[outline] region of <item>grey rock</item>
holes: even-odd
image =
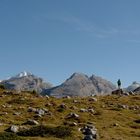
[[[99,77],[93,75],[90,77],[87,76],[87,75],[79,73],[74,73],[72,76],[59,86],[44,90],[42,93],[44,95],[48,94],[49,95],[59,98],[61,97],[72,96],[85,96],[96,95],[100,95],[111,94],[112,90],[116,89],[116,87],[110,82],[106,80]]]
[[[94,113],[95,111],[95,110],[91,108],[87,110],[89,111],[87,112]]]
[[[127,92],[124,92],[123,94],[124,96],[128,96],[131,95]]]
[[[118,104],[118,107],[124,109],[129,109],[129,106],[125,105]]]
[[[118,89],[113,91],[112,90],[112,95],[127,96],[128,96],[132,94],[132,92],[128,92],[122,89]]]
[[[81,107],[80,112],[88,112],[88,110],[83,108],[82,109]]]
[[[45,111],[42,109],[37,109],[35,113],[39,114],[40,115],[45,115]]]
[[[37,118],[42,118],[42,115],[37,114],[33,117],[35,118],[39,119]]]
[[[28,110],[28,112],[36,112],[38,110],[35,108],[29,107]]]
[[[78,119],[79,117],[79,115],[75,113],[71,113],[65,118],[71,119],[69,118]]]
[[[85,135],[84,139],[82,140],[95,140],[92,135]]]
[[[123,93],[124,93],[122,89],[119,89],[112,91],[112,94],[115,95],[123,95]]]
[[[38,125],[39,124],[36,120],[28,119],[30,120],[26,120],[28,121],[23,124],[30,125]]]
[[[79,103],[79,101],[77,100],[73,100],[73,103]]]
[[[47,95],[44,96],[48,99],[51,98]]]
[[[9,132],[17,133],[19,130],[19,126],[14,125],[10,126],[6,131]]]
[[[17,112],[13,113],[13,115],[19,116],[21,113],[20,112]]]
[[[97,102],[98,101],[97,98],[91,97],[90,96],[89,101]]]
[[[71,98],[70,96],[64,96],[64,98],[68,99],[72,99]]]
[[[98,135],[97,132],[97,128],[96,130],[95,126],[91,125],[86,125],[88,126],[84,126],[81,130],[82,132],[85,136],[83,140],[96,140]]]
[[[114,123],[113,126],[118,127],[120,125],[118,123]]]
[[[50,112],[49,111],[47,108],[43,108],[43,109],[45,112],[46,113]]]
[[[129,95],[134,95],[136,94],[132,91],[129,91]]]
[[[59,107],[63,109],[66,109],[67,107],[63,102]]]

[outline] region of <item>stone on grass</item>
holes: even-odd
[[[79,115],[75,113],[70,113],[67,117],[68,119],[73,118],[74,119],[78,119],[79,117]]]
[[[97,132],[97,128],[96,130],[95,126],[91,125],[86,125],[88,126],[84,126],[81,130],[84,135],[85,135],[83,140],[96,140],[98,135]]]
[[[83,108],[82,109],[81,107],[80,112],[88,112],[88,110]]]
[[[9,132],[17,133],[19,130],[19,126],[14,125],[10,126],[6,131]]]
[[[45,115],[45,111],[42,109],[38,109],[37,108],[36,113],[40,115]]]
[[[97,98],[92,97],[88,99],[90,100],[89,101],[97,102]]]
[[[39,125],[39,124],[36,120],[28,119],[27,122],[23,123],[26,125]]]

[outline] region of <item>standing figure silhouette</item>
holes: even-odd
[[[117,82],[118,86],[118,89],[122,88],[121,87],[121,80],[119,78]]]

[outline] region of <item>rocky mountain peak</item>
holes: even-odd
[[[68,80],[78,78],[88,78],[88,76],[82,73],[74,72],[76,73],[74,73],[70,76],[71,77],[66,80]]]
[[[135,81],[131,84],[131,85],[126,88],[127,91],[133,91],[139,87],[140,87],[140,83],[139,83]]]
[[[112,92],[116,87],[110,82],[97,76],[93,75],[90,77],[82,73],[75,73],[71,75],[65,82],[58,86],[45,91],[47,93],[52,96],[58,97],[69,96],[88,96],[98,94],[96,95],[108,94]],[[45,94],[44,92],[43,94]]]

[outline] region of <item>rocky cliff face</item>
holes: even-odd
[[[74,73],[72,76],[63,83],[60,85],[56,87],[49,89],[43,91],[42,94],[48,94],[52,96],[58,97],[69,96],[82,96],[99,95],[110,94],[112,90],[114,90],[116,87],[110,82],[106,80],[99,77],[92,75],[94,76],[88,77],[87,75],[79,73]]]
[[[8,89],[13,89],[19,91],[31,91],[35,90],[40,93],[40,91],[41,93],[43,89],[50,88],[51,86],[51,84],[47,82],[44,82],[43,79],[36,76],[30,73],[26,72],[22,72],[17,75],[8,79],[9,80],[4,80],[0,83],[2,84]]]
[[[98,76],[93,75],[90,77],[90,81],[91,80],[93,84],[96,89],[96,93],[101,94],[102,95],[103,93],[103,95],[108,94],[112,92],[112,90],[116,89],[116,86],[111,83],[111,82],[104,79]]]

